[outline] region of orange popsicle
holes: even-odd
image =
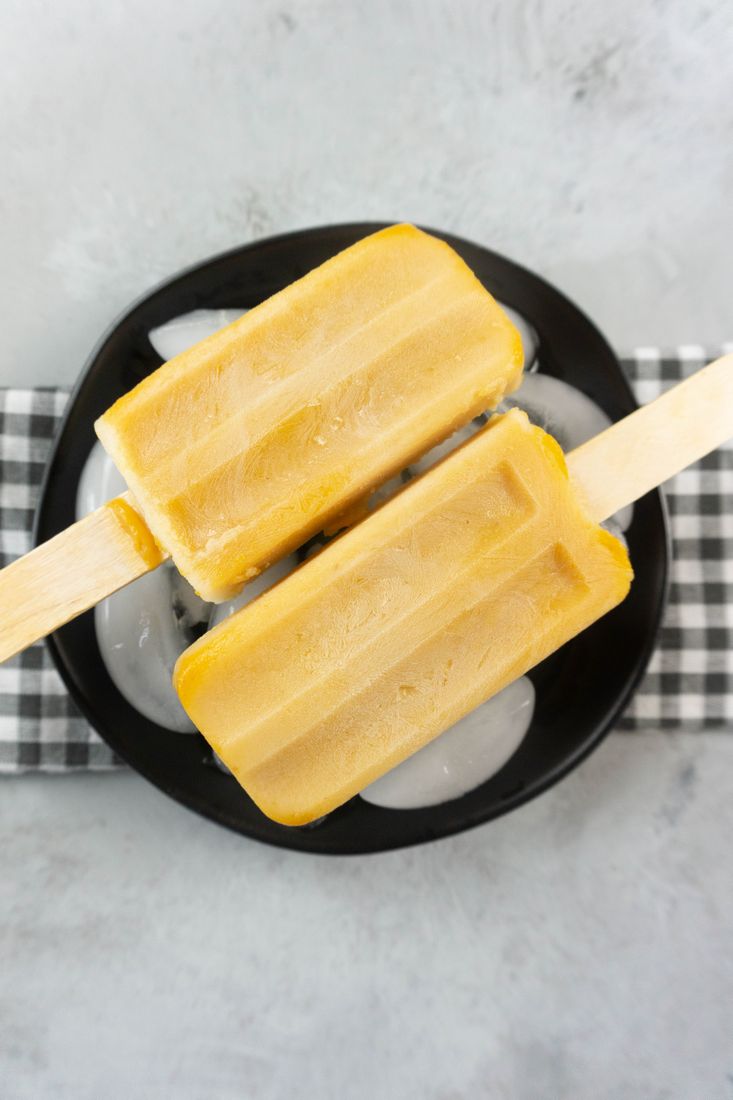
[[[215,602],[229,597],[274,560],[293,550],[354,502],[475,415],[494,406],[519,382],[522,365],[521,339],[512,323],[451,247],[409,225],[399,225],[368,236],[246,314],[241,319],[167,363],[118,401],[96,422],[97,433],[126,480],[152,533],[200,594]]]
[[[624,599],[633,576],[624,546],[589,517],[572,486],[559,445],[517,410],[493,419],[485,429],[290,576],[195,643],[177,662],[174,684],[189,715],[252,798],[268,816],[286,824],[303,824],[331,811],[530,668]]]

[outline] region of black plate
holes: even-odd
[[[628,537],[636,579],[627,601],[532,672],[538,699],[532,725],[518,752],[498,774],[468,795],[436,807],[407,811],[383,810],[356,798],[313,828],[282,827],[262,815],[234,780],[214,767],[204,738],[171,733],[146,720],[127,703],[110,680],[97,647],[92,613],[82,616],[48,639],[52,656],[73,698],[96,730],[123,759],[169,795],[203,815],[255,839],[299,850],[332,854],[374,852],[427,841],[464,830],[513,809],[558,781],[594,748],[617,719],[643,673],[654,644],[665,597],[669,540],[661,496],[654,492],[638,503]],[[230,251],[187,271],[145,296],[111,329],[94,352],[70,401],[48,470],[36,522],[36,541],[47,539],[73,522],[77,481],[94,439],[93,422],[114,400],[161,364],[148,340],[147,332],[179,315],[198,308],[251,307],[380,225],[363,223],[312,229],[268,239]],[[465,259],[490,291],[529,319],[539,334],[542,369],[584,390],[615,420],[636,408],[634,399],[613,352],[597,329],[567,298],[534,274],[476,244],[439,232]]]

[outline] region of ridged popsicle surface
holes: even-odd
[[[554,651],[625,598],[633,574],[623,545],[586,515],[567,474],[564,458],[556,442],[516,410],[495,419],[470,441],[279,584],[194,644],[179,660],[174,681],[185,709],[255,802],[274,820],[299,825],[328,813]]]
[[[519,383],[522,366],[521,341],[515,327],[457,254],[447,244],[406,224],[380,231],[349,248],[246,314],[243,318],[169,362],[118,401],[97,421],[97,434],[123,474],[154,535],[200,594],[215,601],[228,598],[271,562],[296,548],[351,504],[477,414],[494,406]]]

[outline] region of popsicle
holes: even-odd
[[[0,661],[150,569],[167,554],[204,599],[228,599],[269,564],[294,549],[377,486],[477,414],[495,406],[521,379],[522,351],[520,334],[459,256],[445,243],[407,224],[379,231],[345,250],[214,335],[167,363],[119,400],[96,422],[97,433],[132,491],[113,515],[108,506],[0,573],[0,605],[4,606]]]
[[[625,547],[598,523],[733,434],[733,357],[726,358],[571,453],[567,464],[558,444],[518,410],[494,418],[477,435],[290,576],[190,647],[177,662],[174,682],[185,710],[251,797],[267,815],[287,825],[303,824],[330,812],[621,602],[628,591],[633,574]]]
[[[520,379],[522,354],[518,332],[460,258],[444,243],[410,226],[401,225],[376,233],[331,260],[201,344],[174,359],[118,401],[97,421],[96,432],[125,478],[151,530],[201,596],[216,601],[230,597],[272,561],[303,543],[337,513],[478,412],[494,406]]]

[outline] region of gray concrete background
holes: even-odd
[[[409,219],[459,232],[506,253],[557,282],[594,316],[618,348],[638,343],[720,341],[732,335],[730,243],[733,238],[733,104],[730,69],[733,38],[729,5],[705,0],[666,2],[549,0],[317,0],[313,2],[141,0],[100,4],[93,0],[2,0],[0,45],[1,147],[0,292],[4,318],[0,381],[72,382],[100,331],[141,291],[190,262],[255,237],[312,224],[370,218]]]
[[[361,1100],[729,1100],[733,1088],[730,1012],[733,993],[733,863],[731,859],[733,738],[718,734],[614,736],[562,785],[507,818],[439,844],[377,857],[330,859],[268,849],[205,823],[132,775],[9,779],[0,785],[0,1092],[4,1100],[285,1100],[298,1096]]]
[[[581,770],[540,800],[499,822],[439,845],[370,859],[325,860],[262,848],[195,818],[132,775],[22,778],[0,782],[0,1096],[5,1100],[333,1097],[522,1100],[715,1100],[733,1097],[731,866],[733,741],[723,735],[613,736]],[[714,343],[731,338],[732,124],[730,6],[718,2],[436,1],[315,2],[0,0],[0,299],[3,303],[0,384],[71,383],[101,330],[133,297],[185,264],[254,237],[312,224],[364,218],[411,219],[471,236],[542,272],[588,309],[618,348],[651,343]]]

